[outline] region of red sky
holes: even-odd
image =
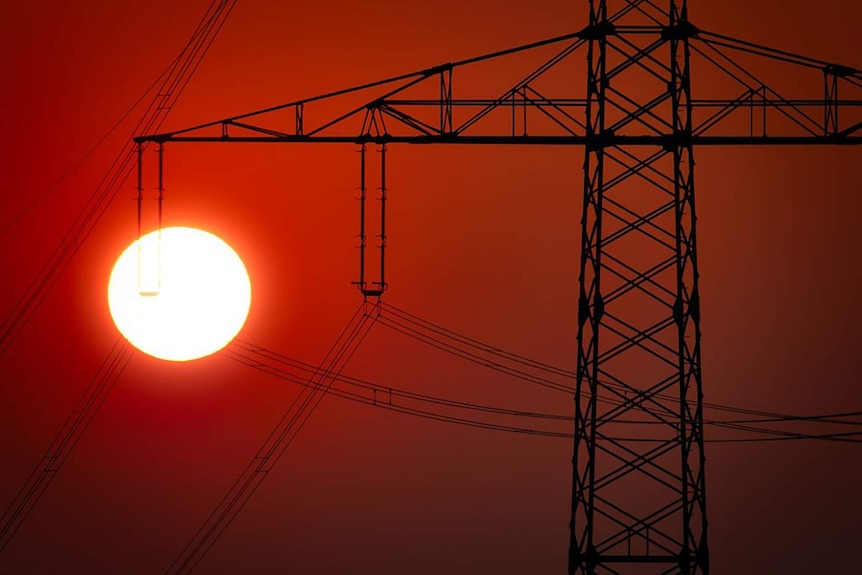
[[[358,573],[562,573],[567,551],[571,442],[447,426],[328,398],[257,494],[200,566],[199,573],[274,572]],[[697,158],[705,395],[708,401],[786,413],[849,411],[862,407],[860,325],[859,148],[699,150]],[[166,568],[259,446],[296,390],[219,356],[179,366],[136,355],[60,474],[0,560],[0,572],[150,573]],[[548,362],[573,368],[582,151],[569,149],[391,148],[389,302],[461,332]],[[168,145],[166,224],[202,226],[228,240],[246,261],[253,283],[252,310],[242,338],[307,361],[317,362],[360,300],[354,287],[357,159],[351,147]],[[586,1],[539,0],[523,4],[490,1],[289,3],[241,0],[165,125],[177,128],[579,29],[585,23]],[[4,141],[0,222],[5,223],[38,196],[85,152],[138,97],[182,47],[209,2],[44,2],[0,5],[0,52],[6,81],[0,95]],[[846,571],[855,565],[862,502],[859,446],[818,442],[710,445],[707,450],[711,556],[715,573]],[[0,365],[0,505],[5,507],[42,454],[117,336],[106,306],[106,284],[114,260],[135,235],[131,180]],[[691,2],[691,19],[703,28],[849,65],[862,66],[858,34],[862,5],[849,0],[725,2]],[[347,372],[385,384],[468,400],[566,411],[571,403],[450,359],[382,328],[373,332]],[[67,229],[131,128],[127,123],[44,201],[1,236],[0,312],[4,317]]]

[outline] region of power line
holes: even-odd
[[[23,523],[35,507],[86,431],[131,359],[132,355],[130,345],[120,336],[114,344],[48,448],[0,519],[0,554],[7,547]]]
[[[0,227],[0,236],[8,231],[33,209],[58,190],[60,185],[89,158],[92,153],[111,135],[156,87],[175,65],[179,58],[179,55],[172,63],[168,65],[145,91],[141,95],[116,121],[83,155],[61,174],[61,176],[50,185],[37,197]]]
[[[131,357],[130,347],[125,340],[119,337],[45,454],[9,506],[0,521],[0,553],[5,548],[36,505],[98,412]],[[135,146],[130,139],[115,159],[59,244],[0,327],[0,357],[5,353],[41,303],[116,196],[131,169]],[[133,134],[142,129],[147,130],[160,126],[168,112],[182,92],[223,25],[236,1],[213,0],[185,47],[156,83],[161,82],[161,87],[136,125]]]
[[[334,378],[338,376],[353,356],[373,325],[377,312],[376,305],[369,306],[364,300],[345,326],[317,369],[307,380],[305,385],[275,426],[259,450],[212,512],[167,569],[166,573],[182,574],[192,572],[230,525],[301,430],[331,388]]]
[[[115,198],[133,168],[136,145],[131,137],[118,154],[60,242],[0,326],[0,357],[5,354],[63,273]],[[184,90],[201,61],[208,51],[234,7],[236,0],[213,0],[189,41],[170,67],[154,97],[133,130],[134,134],[159,128]]]
[[[417,400],[449,407],[466,408],[497,414],[539,419],[563,421],[571,421],[571,415],[563,414],[542,413],[532,411],[508,409],[460,401],[408,391],[372,382],[368,380],[344,375],[339,375],[333,379],[351,387],[371,392],[370,401],[384,403],[394,397],[401,397],[408,400]],[[274,351],[237,339],[227,350],[233,352],[236,357],[241,357],[258,365],[271,368],[274,364],[282,365],[298,374],[302,372],[314,372],[314,367],[310,364],[294,359]],[[298,383],[304,380],[301,376],[294,376],[294,381]],[[231,351],[237,347],[242,351]],[[279,370],[284,375],[287,371]]]
[[[382,312],[395,314],[385,319],[399,326],[398,332],[424,343],[428,340],[434,341],[433,347],[495,370],[498,363],[487,361],[476,355],[465,357],[449,350],[455,346],[432,334],[437,334],[451,341],[459,342],[476,350],[490,354],[503,360],[507,360],[551,374],[574,380],[576,376],[575,372],[525,356],[463,334],[384,302],[380,304]],[[793,415],[715,403],[703,402],[704,407],[712,410],[751,416],[762,418],[754,420],[744,420],[712,421],[716,423],[738,424],[753,423],[772,423],[792,421],[808,421],[822,423],[829,423],[848,424],[839,420],[843,418],[861,416],[862,411],[808,415]],[[561,383],[553,383],[542,379],[543,386],[569,393],[574,392],[574,387]],[[519,379],[523,372],[509,369],[500,371]],[[610,381],[602,381],[604,386],[620,389],[624,389]],[[658,395],[660,399],[671,400],[674,398]],[[405,326],[403,319],[407,320],[413,327]],[[532,381],[535,377],[529,376],[521,379]],[[645,424],[653,422],[639,421],[634,423]],[[423,330],[422,338],[417,330]]]
[[[572,422],[570,415],[520,411],[422,394],[339,374],[331,374],[334,383],[328,394],[363,404],[422,418],[472,427],[523,434],[562,438],[572,438],[570,433],[517,425],[502,424],[432,411],[433,407],[453,408],[487,414],[502,415],[525,419],[539,419]],[[306,385],[305,374],[311,369],[311,365],[285,355],[245,341],[235,341],[226,351],[228,357],[247,366],[283,380],[300,385]],[[716,443],[735,443],[759,441],[783,441],[795,439],[813,439],[858,442],[854,437],[862,436],[862,432],[812,434],[774,430],[738,425],[731,421],[719,421],[705,420],[707,424],[746,432],[776,436],[767,438],[724,438],[707,440]],[[664,442],[668,439],[637,437],[608,437],[616,441]],[[861,412],[801,417],[805,421],[814,421],[819,417],[826,418],[860,416]],[[418,403],[422,408],[397,403],[399,399]],[[862,422],[848,422],[861,426]]]

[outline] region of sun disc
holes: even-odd
[[[108,301],[111,315],[120,333],[136,348],[154,357],[174,361],[187,361],[207,356],[221,349],[233,339],[242,327],[249,311],[251,296],[250,280],[243,262],[229,245],[213,234],[197,229],[185,227],[170,227],[145,235],[130,245],[117,260],[109,280]]]

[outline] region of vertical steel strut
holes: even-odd
[[[366,176],[366,158],[367,146],[363,143],[360,148],[360,183],[359,187],[360,217],[359,248],[360,252],[359,271],[359,281],[353,283],[358,286],[360,290],[364,292],[366,288],[365,273],[365,267],[366,233],[365,229],[366,219],[366,201],[367,197]]]
[[[137,213],[137,285],[139,293],[145,292],[142,285],[141,261],[142,257],[142,244],[141,240],[143,233],[142,221],[143,187],[143,158],[144,146],[142,142],[136,145],[137,173],[137,193],[136,197]]]
[[[697,31],[689,24],[687,0],[678,6],[676,0],[671,0],[670,13],[670,25],[666,34],[669,41],[673,116],[674,150],[675,232],[677,292],[673,311],[678,335],[679,424],[682,490],[682,523],[683,535],[679,566],[682,573],[709,573],[705,484],[705,458],[703,438],[700,310],[696,240],[696,227],[693,134],[689,38]]]
[[[163,217],[163,205],[165,188],[164,187],[164,144],[160,143],[158,149],[158,195],[157,200],[158,204],[157,239],[157,265],[156,269],[157,277],[157,290],[161,292],[162,266],[162,239]]]
[[[579,280],[577,374],[575,404],[575,419],[572,509],[570,523],[569,573],[594,573],[598,558],[594,538],[595,507],[594,492],[595,478],[597,398],[599,336],[603,309],[602,295],[600,290],[604,148],[600,141],[605,132],[606,48],[609,24],[606,0],[590,1],[586,123],[587,144],[585,150],[581,253]]]
[[[379,280],[374,282],[377,291],[381,293],[386,290],[387,285],[385,281],[385,254],[387,238],[386,233],[386,205],[388,192],[386,182],[386,160],[387,148],[386,144],[382,144],[379,151],[381,155],[381,174],[380,176],[381,184],[379,188],[380,216],[380,233],[378,236],[378,246],[380,255],[379,274]]]
[[[142,239],[144,235],[143,216],[143,203],[144,197],[143,174],[144,144],[139,142],[136,148],[137,170],[137,193],[136,197],[137,211],[137,284],[139,295],[150,297],[158,296],[161,291],[162,268],[162,239],[164,188],[164,144],[160,143],[157,149],[157,178],[157,237],[155,251],[155,257],[147,259]],[[152,268],[151,272],[146,279],[143,271],[144,267]],[[149,261],[152,265],[148,267],[144,265],[145,260]]]

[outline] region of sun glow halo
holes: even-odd
[[[174,361],[187,361],[211,355],[229,343],[244,325],[250,306],[251,290],[249,277],[243,262],[229,245],[213,234],[197,229],[185,227],[170,227],[147,234],[133,243],[121,254],[112,271],[108,287],[108,301],[111,315],[119,331],[136,348],[154,357]]]

